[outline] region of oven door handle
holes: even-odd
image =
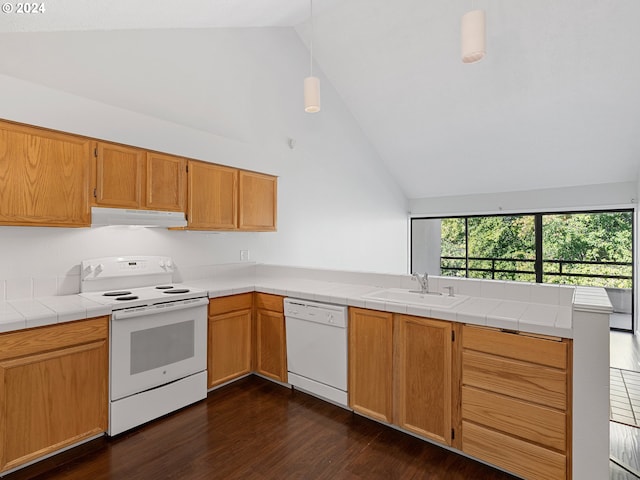
[[[162,303],[150,306],[120,310],[112,312],[112,320],[119,320],[145,316],[168,311],[173,311],[199,307],[200,306],[208,305],[209,301],[207,296],[202,298],[183,300],[172,302]]]

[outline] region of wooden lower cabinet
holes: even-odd
[[[354,411],[383,422],[389,423],[393,422],[393,315],[389,313],[350,307],[349,312],[348,338],[349,370],[348,389],[349,405]]]
[[[212,299],[209,305],[208,332],[208,389],[252,372],[252,315],[253,293],[244,294]]]
[[[452,419],[452,326],[450,322],[405,315],[400,315],[351,307],[349,318],[349,405],[354,411],[387,423],[393,423],[415,434],[449,445],[451,444]]]
[[[94,319],[7,333],[0,335],[0,471],[6,471],[107,430],[108,416],[108,316]]]
[[[287,383],[287,368],[285,322],[283,306],[283,296],[255,293],[255,346],[255,368],[256,372],[274,380]]]
[[[349,311],[349,405],[356,412],[386,423],[392,423],[414,434],[460,450],[472,456],[530,480],[571,480],[571,340],[522,334],[425,318],[351,307]]]
[[[452,425],[452,326],[450,322],[397,314],[394,319],[394,339],[396,355],[394,361],[396,382],[395,387],[396,422],[399,426],[419,435],[451,446]]]
[[[461,402],[462,426],[462,451],[530,480],[562,480],[571,478],[571,341],[548,337],[544,338],[466,325],[463,329]]]

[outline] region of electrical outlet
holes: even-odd
[[[249,250],[240,250],[240,261],[247,262],[245,261],[249,261]]]

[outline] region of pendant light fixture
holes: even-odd
[[[485,12],[482,10],[472,10],[463,15],[461,26],[461,36],[462,58],[463,63],[474,63],[484,58],[486,51],[486,43]]]
[[[313,76],[313,0],[310,0],[310,14],[311,28],[310,51],[310,75],[304,79],[304,98],[305,112],[310,113],[315,113],[320,111],[320,83],[319,78]]]

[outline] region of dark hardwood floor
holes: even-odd
[[[36,472],[33,466],[6,477],[10,479],[34,478],[39,480],[76,479],[106,480],[217,479],[263,480],[268,479],[341,479],[392,480],[396,479],[463,480],[511,480],[515,477],[364,418],[300,392],[290,390],[255,376],[251,376],[210,393],[206,400],[122,435],[99,443],[93,451],[44,473]]]

